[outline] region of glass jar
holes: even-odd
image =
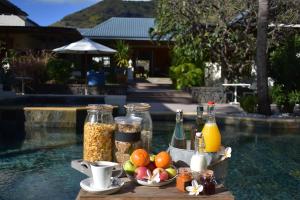
[[[127,115],[125,116],[133,116],[142,118],[142,128],[141,133],[142,147],[149,152],[151,152],[151,146],[153,130],[152,123],[152,119],[149,111],[151,106],[149,104],[145,103],[131,103],[133,104],[129,104],[125,105]]]
[[[186,192],[186,187],[191,185],[192,179],[193,179],[192,176],[191,170],[188,168],[180,168],[179,170],[179,174],[176,179],[176,187],[179,191],[184,192]]]
[[[214,172],[211,170],[206,170],[206,171],[202,173],[201,178],[201,183],[203,186],[203,188],[204,194],[209,195],[215,194],[216,187],[216,183],[214,175]]]
[[[90,162],[101,161],[112,161],[113,139],[113,135],[115,128],[114,122],[112,114],[113,106],[109,105],[98,105],[94,104],[88,106],[87,115],[84,126],[83,151],[83,160]]]
[[[131,117],[116,117],[115,120],[116,126],[115,137],[115,149],[114,156],[115,160],[119,163],[123,163],[131,158],[130,157],[130,156],[133,151],[142,147],[141,136],[141,127],[142,119],[143,118],[130,116]]]

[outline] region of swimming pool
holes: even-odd
[[[77,133],[74,129],[40,129],[29,128],[26,135],[21,141],[17,141],[10,146],[0,148],[0,200],[15,200],[22,199],[26,200],[39,199],[56,199],[60,200],[75,199],[80,188],[78,183],[86,176],[70,168],[70,160],[81,158],[82,152],[82,135]],[[233,147],[232,157],[229,163],[229,173],[226,181],[226,185],[233,193],[237,199],[300,199],[300,130],[289,131],[291,130],[276,131],[265,129],[252,133],[241,128],[226,126],[221,128],[223,144]],[[166,149],[172,134],[174,122],[154,122],[154,128],[153,149],[157,151]],[[191,123],[186,123],[185,127],[187,130]]]

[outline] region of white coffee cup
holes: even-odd
[[[93,182],[91,186],[94,188],[99,189],[106,189],[110,187],[112,182],[111,177],[112,179],[112,171],[114,167],[119,166],[119,163],[112,162],[106,161],[97,161],[99,162],[91,163],[90,162],[91,173],[92,171]],[[122,173],[122,170],[121,173],[115,177],[119,177]],[[114,176],[113,178],[115,178]]]

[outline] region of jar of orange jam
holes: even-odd
[[[190,169],[188,168],[180,168],[179,170],[179,174],[176,179],[176,187],[179,191],[184,192],[186,192],[186,187],[191,185],[191,182],[193,178],[192,179],[192,174]]]

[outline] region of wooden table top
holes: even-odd
[[[89,193],[81,189],[76,199],[77,200],[99,200],[103,199],[128,200],[152,200],[156,199],[165,200],[184,199],[186,200],[198,198],[198,199],[217,200],[234,200],[234,196],[227,190],[223,187],[216,188],[216,194],[212,195],[189,196],[188,193],[183,193],[177,190],[175,186],[175,182],[171,184],[165,186],[159,187],[149,187],[137,185],[136,183],[126,180],[125,185],[121,188],[119,192],[109,195],[101,195],[97,194]]]

